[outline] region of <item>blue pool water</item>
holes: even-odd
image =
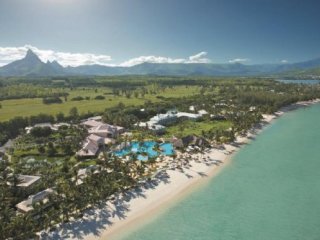
[[[121,157],[129,154],[130,153],[138,153],[138,160],[144,161],[148,160],[149,157],[156,157],[160,154],[163,155],[170,156],[174,154],[174,149],[172,144],[170,143],[163,143],[159,145],[159,147],[161,151],[161,153],[158,152],[154,150],[154,148],[157,144],[156,142],[152,141],[147,141],[142,143],[136,142],[132,142],[130,146],[119,151],[115,151],[115,155]]]

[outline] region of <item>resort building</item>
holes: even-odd
[[[92,157],[96,156],[99,150],[100,146],[95,142],[87,138],[83,145],[82,149],[77,152],[76,155],[82,157]]]
[[[94,134],[99,136],[101,137],[116,138],[120,132],[121,133],[122,133],[124,129],[121,127],[111,125],[107,124],[100,124],[99,126],[93,127],[88,130],[90,134]]]
[[[81,124],[87,128],[90,135],[87,137],[83,144],[82,149],[77,152],[76,155],[80,157],[93,157],[97,155],[101,147],[105,145],[113,144],[115,141],[114,139],[120,134],[124,132],[124,128],[119,126],[110,125],[103,122],[101,116],[97,116],[99,117],[94,117],[84,120]]]
[[[92,120],[100,122],[102,121],[102,116],[93,116],[95,117],[91,117],[86,120]]]
[[[100,173],[100,168],[98,166],[94,165],[91,165],[86,168],[79,169],[77,173],[77,180],[76,185],[80,185],[82,184],[84,179],[90,174],[96,174]]]
[[[199,110],[198,113],[199,114],[200,114],[201,116],[206,115],[209,113],[207,111],[202,109],[203,110]]]
[[[100,120],[98,121],[94,119],[100,119],[100,116],[99,118],[95,117],[97,118],[90,118],[82,122],[81,124],[88,128],[88,132],[91,134],[94,134],[99,136],[102,137],[114,138],[118,136],[118,134],[120,134],[124,132],[124,128],[119,126],[116,126],[104,123]]]
[[[199,147],[204,146],[208,146],[209,144],[209,142],[202,137],[200,137],[193,135],[188,135],[188,136],[181,138],[173,138],[171,141],[174,147],[179,148],[183,148],[189,146],[197,146]]]
[[[40,176],[23,175],[19,175],[17,176],[18,178],[18,182],[17,187],[24,188],[30,188],[34,186],[41,178]],[[10,183],[8,183],[8,185],[13,185]]]
[[[183,118],[193,120],[195,120],[203,116],[201,114],[197,114],[184,112],[178,112],[177,115],[178,118]]]
[[[143,127],[156,132],[163,132],[165,129],[165,125],[167,125],[175,122],[179,119],[183,119],[196,120],[202,117],[203,115],[208,114],[205,110],[200,110],[197,114],[195,113],[180,112],[174,111],[169,111],[165,114],[159,114],[153,117],[147,122],[140,122],[135,124],[136,126]]]
[[[49,188],[45,190],[38,193],[34,195],[30,195],[27,199],[21,202],[16,205],[17,210],[22,213],[27,213],[34,209],[33,206],[36,203],[42,201],[45,207],[45,205],[48,201],[48,196],[55,192],[51,189]]]
[[[178,117],[176,111],[168,111],[167,113],[163,114],[159,114],[151,118],[148,123],[155,124],[164,125],[172,123],[176,121]]]
[[[195,107],[192,105],[193,106],[189,106],[189,111],[195,111]]]
[[[91,134],[86,138],[91,141],[95,144],[99,146],[103,145],[105,142],[104,143],[104,138],[97,135]]]
[[[146,128],[153,131],[158,133],[166,131],[165,130],[165,126],[161,125],[148,122],[140,122],[136,124],[135,125],[142,128]]]
[[[83,125],[87,127],[87,128],[91,128],[96,127],[102,124],[100,121],[92,120],[93,119],[89,119],[81,123]]]
[[[59,123],[55,124],[47,123],[41,123],[37,124],[33,125],[35,126],[30,126],[25,128],[26,133],[29,134],[33,128],[49,128],[53,131],[56,131],[60,128],[58,127],[66,126],[70,126],[70,124],[66,123]]]

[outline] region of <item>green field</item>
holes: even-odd
[[[61,112],[67,115],[72,107],[78,107],[79,113],[94,112],[100,112],[107,108],[110,108],[116,106],[121,102],[127,106],[134,105],[140,105],[149,100],[153,102],[162,101],[156,96],[162,96],[168,98],[179,98],[184,96],[188,96],[199,93],[199,87],[192,87],[178,86],[180,87],[168,88],[156,94],[146,94],[144,98],[140,97],[136,98],[133,95],[130,99],[124,96],[113,96],[111,88],[98,88],[96,93],[95,88],[79,88],[69,91],[68,101],[61,104],[51,104],[49,105],[43,104],[41,98],[27,99],[17,99],[0,101],[2,108],[0,108],[0,121],[5,121],[17,116],[23,116],[23,117],[35,115],[42,113],[54,115]],[[85,97],[90,97],[90,100],[76,101],[72,101],[70,99],[78,96]],[[94,100],[94,97],[99,95],[103,95],[107,99],[103,100]]]
[[[176,125],[166,128],[166,132],[165,136],[169,138],[173,136],[177,137],[191,135],[195,134],[200,136],[201,134],[202,136],[202,131],[206,132],[212,130],[225,130],[231,127],[232,123],[228,121],[205,121],[201,122],[191,121],[185,121]]]

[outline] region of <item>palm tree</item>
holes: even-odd
[[[35,237],[35,235],[34,233],[36,229],[36,225],[33,219],[30,214],[25,214],[27,215],[19,215],[13,218],[11,222],[10,223],[10,228],[9,237],[13,237],[18,240],[31,239]]]
[[[177,154],[176,153],[172,155],[173,161],[177,166]]]
[[[161,146],[160,148],[160,144],[158,143],[156,143],[153,147],[152,149],[158,153],[158,155],[162,153],[163,152]]]
[[[15,213],[14,209],[9,206],[9,202],[5,201],[2,202],[3,198],[5,200],[6,198],[2,195],[7,194],[9,194],[2,191],[4,189],[0,189],[1,193],[0,210],[0,232],[3,238],[6,239],[10,237],[10,224],[15,215]]]
[[[156,168],[155,167],[156,161],[156,157],[149,157],[148,160],[149,165],[150,164],[152,169]]]

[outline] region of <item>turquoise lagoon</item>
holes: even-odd
[[[138,155],[138,160],[144,161],[148,160],[149,157],[155,157],[159,156],[159,154],[167,156],[170,156],[174,154],[174,149],[172,144],[170,143],[163,143],[159,144],[159,146],[160,152],[156,151],[155,148],[157,144],[155,141],[146,141],[141,143],[137,142],[132,142],[129,147],[127,147],[119,151],[115,151],[115,155],[120,157],[125,156],[131,153],[137,153]]]
[[[127,240],[223,240],[320,240],[320,104],[314,106],[288,113],[283,116],[270,125],[248,145],[242,148],[233,159],[231,164],[224,169],[220,174],[182,200],[173,204],[163,213],[151,220],[147,220],[143,226],[126,233],[117,238]]]
[[[320,84],[320,80],[306,80],[308,79],[302,80],[292,80],[286,79],[282,80],[284,79],[278,79],[280,80],[276,80],[282,83],[293,84],[302,84],[311,85]]]

